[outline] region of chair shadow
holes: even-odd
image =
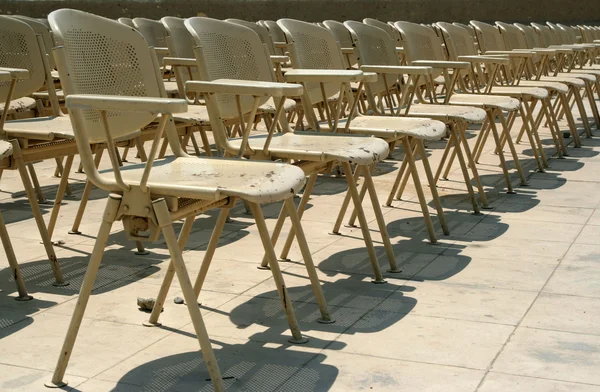
[[[302,392],[329,390],[340,372],[336,367],[324,363],[326,355],[288,349],[289,345],[276,348],[268,347],[256,342],[249,342],[245,344],[228,344],[213,339],[212,343],[226,389],[229,390],[270,392],[284,389]],[[213,391],[210,378],[200,351],[191,351],[168,356],[144,364],[130,371],[119,380],[119,385],[130,386],[132,390],[159,392],[174,391]],[[193,336],[190,340],[190,346],[198,345]],[[76,387],[73,391],[79,391]]]

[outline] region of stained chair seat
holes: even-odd
[[[531,98],[540,99],[546,99],[549,95],[547,90],[543,88],[533,87],[528,87],[512,86],[508,87],[502,86],[494,86],[491,90],[489,94],[492,95],[509,96],[514,98],[525,99],[527,100]]]
[[[553,81],[547,80],[543,81],[539,81],[521,80],[519,83],[519,87],[536,87],[555,90],[560,93],[566,94],[570,88],[565,84],[558,81]],[[495,88],[491,90],[493,91],[495,89]]]
[[[445,135],[446,127],[444,123],[439,121],[423,118],[396,117],[376,116],[359,116],[351,120],[349,133],[356,134],[370,135],[387,140],[395,140],[405,136],[426,140],[438,140]],[[339,122],[339,128],[345,127],[347,120],[344,119]],[[323,128],[329,124],[322,123]]]
[[[472,123],[480,123],[484,121],[486,117],[485,111],[479,108],[466,106],[448,105],[421,104],[423,105],[411,105],[408,115],[410,117],[427,117],[445,122],[452,120],[460,120]]]
[[[276,110],[276,105],[272,97],[267,102],[259,107],[259,111],[260,110],[267,113],[275,114]],[[283,108],[284,112],[288,112],[295,109],[296,107],[296,101],[289,99],[286,98],[284,104]]]
[[[0,141],[0,160],[8,157],[12,155],[13,151],[13,147],[11,143],[7,141],[1,140]]]
[[[206,189],[218,189],[219,194],[223,196],[239,196],[246,200],[257,203],[267,203],[279,201],[291,197],[302,189],[305,182],[305,173],[299,168],[288,164],[235,159],[186,157],[178,158],[172,156],[154,162],[147,184],[153,195],[173,196],[202,199]],[[120,168],[123,179],[128,185],[138,185],[146,164],[137,164]],[[105,176],[110,176],[113,171],[109,169],[100,172]]]
[[[23,98],[16,99],[11,101],[9,106],[8,115],[13,115],[16,113],[28,111],[28,110],[32,110],[36,108],[36,100],[28,97],[21,97]],[[4,110],[4,104],[0,109],[0,114],[2,114]]]
[[[495,108],[507,111],[513,111],[518,109],[521,103],[516,99],[510,97],[476,94],[453,94],[450,98],[449,104],[454,105],[462,105],[486,108]]]
[[[371,137],[353,136],[303,131],[274,134],[269,145],[269,151],[274,157],[296,159],[309,159],[327,161],[337,160],[364,165],[368,165],[385,159],[389,152],[388,144],[383,140]],[[261,151],[267,138],[267,134],[249,136],[249,147]],[[230,139],[231,144],[236,148],[241,147],[242,139]]]

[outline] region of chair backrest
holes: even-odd
[[[593,33],[591,29],[587,26],[583,25],[579,25],[578,27],[581,35],[582,41],[584,43],[592,43],[594,39]]]
[[[29,25],[33,29],[35,33],[41,35],[48,60],[50,66],[53,70],[55,67],[55,63],[54,58],[52,54],[52,49],[56,46],[51,32],[47,26],[39,20],[25,16],[17,15],[13,15],[12,17],[20,20]]]
[[[268,30],[264,27],[255,23],[233,18],[229,18],[231,19],[226,19],[226,22],[228,22],[240,25],[247,27],[251,29],[256,33],[257,33],[260,38],[262,42],[267,48],[271,56],[272,55],[276,55],[276,52],[272,38]]]
[[[341,70],[345,69],[345,63],[338,42],[329,30],[323,28],[311,23],[290,19],[281,19],[277,22],[285,34],[290,46],[289,50],[293,68],[304,69],[334,69]],[[318,83],[306,83],[305,90],[313,104],[323,101],[323,96]],[[331,97],[338,93],[340,89],[339,83],[324,83],[325,97]]]
[[[570,44],[574,44],[578,43],[578,37],[577,32],[578,34],[578,29],[574,28],[575,27],[565,25],[557,22],[556,26],[563,30],[566,34],[566,38],[567,37]]]
[[[394,27],[399,31],[404,49],[406,59],[409,64],[413,61],[420,60],[429,60],[444,61],[445,57],[441,42],[434,30],[428,27],[413,23],[400,21],[394,23]]]
[[[539,36],[531,26],[526,25],[518,23],[513,24],[522,32],[525,37],[529,49],[540,48],[544,45],[541,41]]]
[[[390,24],[371,18],[365,18],[362,23],[372,26],[377,27],[387,32],[390,36],[395,42],[396,46],[400,46],[400,37],[396,29]]]
[[[455,61],[458,56],[468,56],[477,55],[478,53],[474,43],[471,31],[457,24],[453,24],[445,22],[438,22],[436,24],[441,34],[447,49],[449,55],[449,59]]]
[[[506,23],[497,21],[496,24],[503,38],[505,43],[505,47],[509,50],[520,49],[529,49],[528,44],[526,39],[524,35],[520,29],[515,26],[511,24]]]
[[[549,30],[553,33],[555,38],[559,45],[560,44],[572,44],[575,42],[571,42],[570,37],[566,31],[565,31],[557,25],[549,21],[545,24],[551,29]]]
[[[324,27],[326,28],[331,32],[338,42],[341,48],[352,48],[353,44],[353,41],[350,33],[343,23],[337,21],[331,20],[327,20],[323,22]],[[347,63],[348,68],[352,67],[358,63],[358,56],[356,52],[347,56],[344,56]]]
[[[185,20],[185,26],[191,34],[200,50],[198,61],[201,79],[209,81],[220,79],[230,79],[274,82],[275,78],[268,53],[258,34],[249,28],[244,26],[206,17],[195,17]],[[235,96],[228,94],[219,94],[215,100],[218,107],[220,116],[225,119],[238,117],[238,111]],[[240,100],[243,115],[251,111],[253,103],[253,97],[243,95]],[[264,96],[259,104],[264,104],[269,98]]]
[[[62,51],[65,64],[59,63],[59,72],[66,94],[94,94],[118,96],[163,97],[156,62],[147,42],[139,32],[113,20],[76,10],[63,9],[50,13],[49,20],[53,31],[64,47]],[[106,141],[104,128],[99,112],[94,110],[69,110],[73,122],[80,153],[82,148],[89,150],[89,144]],[[149,124],[157,116],[144,112],[108,112],[108,122],[113,139],[125,136]]]
[[[134,26],[133,21],[131,18],[123,17],[121,17],[117,19],[117,21],[125,25],[130,27],[135,28],[135,24]]]
[[[480,51],[484,54],[489,51],[503,51],[507,50],[506,45],[498,27],[482,22],[472,20],[470,23],[474,28],[476,37],[478,42]]]
[[[531,23],[531,25],[534,29],[540,38],[540,40],[543,45],[543,47],[547,47],[553,45],[558,45],[560,44],[557,39],[555,35],[548,26],[536,23]]]
[[[161,22],[165,28],[168,34],[167,43],[170,52],[173,57],[184,58],[193,58],[195,57],[193,49],[196,45],[194,39],[184,24],[184,19],[176,17],[162,17]],[[178,83],[180,83],[182,88],[188,80],[200,80],[200,76],[197,67],[191,67],[191,78],[188,71],[181,67],[175,67],[176,77]]]
[[[0,67],[10,68],[27,69],[29,72],[29,78],[24,80],[19,80],[16,84],[12,97],[14,99],[27,96],[37,91],[44,85],[46,76],[41,51],[34,30],[26,23],[20,20],[6,16],[0,16]],[[4,97],[8,96],[8,90],[11,82],[0,82],[0,96]]]
[[[400,66],[400,62],[396,52],[396,46],[394,41],[387,32],[377,27],[354,21],[345,21],[344,25],[350,33],[358,52],[360,65],[377,65]],[[385,82],[382,76],[375,83],[369,83],[369,88],[373,94],[377,94],[386,90],[386,83],[389,90],[398,80],[399,75],[389,74],[385,74]]]
[[[150,46],[157,47],[167,47],[166,39],[167,35],[167,31],[161,22],[145,18],[135,18],[132,20],[135,27],[142,35]]]
[[[265,21],[261,21],[262,26],[266,28],[271,36],[273,42],[277,42],[284,43],[286,42],[286,37],[284,33],[275,21],[267,20],[263,20]]]

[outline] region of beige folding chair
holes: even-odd
[[[348,69],[356,68],[358,64],[358,58],[354,48],[353,47],[352,36],[351,38],[349,31],[345,27],[343,23],[337,21],[331,20],[327,20],[323,22],[324,27],[328,29],[333,35],[338,42],[345,60],[345,64]]]
[[[383,159],[389,152],[387,143],[382,140],[366,137],[303,131],[291,132],[282,114],[282,99],[278,100],[275,122],[281,121],[283,133],[275,133],[275,125],[269,126],[267,134],[250,135],[250,126],[244,118],[253,118],[261,101],[257,96],[251,102],[251,110],[233,109],[220,113],[222,118],[239,118],[243,131],[241,138],[231,139],[224,133],[214,133],[217,141],[228,155],[273,160],[280,159],[299,165],[309,177],[300,205],[305,207],[319,173],[330,169],[333,165],[341,164],[348,184],[348,191],[355,206],[369,257],[374,273],[374,283],[385,283],[372,241],[371,236],[361,203],[351,165],[357,164],[357,174],[362,172],[371,198],[379,230],[382,236],[391,271],[399,272],[369,169],[375,163]],[[248,28],[209,18],[190,18],[184,22],[198,44],[195,51],[203,80],[224,81],[234,78],[248,81],[249,85],[265,82],[271,83],[275,79],[266,48],[262,44],[259,37]],[[330,82],[328,88],[334,85],[337,90],[340,83],[360,82],[365,78],[361,71],[332,70],[328,71],[318,70],[312,71],[295,70],[286,72],[286,79],[291,82],[322,81]],[[240,97],[205,94],[206,101],[242,102]],[[274,229],[272,240],[275,245],[286,218],[286,212],[282,211]],[[305,112],[311,113],[310,91],[304,91],[303,98]],[[285,258],[295,234],[291,230],[281,256]],[[302,206],[298,212],[301,217],[303,210]]]
[[[281,55],[286,55],[287,51],[287,43],[284,32],[280,28],[275,21],[267,20],[263,20],[256,23],[265,28],[266,28],[271,36],[275,49],[279,51]]]
[[[445,134],[445,127],[443,123],[425,118],[387,118],[379,116],[355,115],[351,113],[348,119],[344,119],[343,123],[352,122],[344,132],[358,134],[369,134],[386,140],[392,148],[399,143],[403,144],[406,156],[405,165],[409,165],[411,175],[413,179],[430,238],[434,244],[437,240],[413,156],[413,150],[418,151],[423,147],[423,140],[437,140]],[[344,69],[344,60],[337,41],[332,33],[324,28],[299,21],[283,19],[278,22],[287,35],[294,69],[307,69],[306,73],[313,69]],[[305,82],[305,86],[309,91],[309,96],[311,103],[319,102],[326,103],[336,87],[326,83],[320,83],[320,88]],[[433,184],[433,178],[427,156],[423,162],[442,229],[445,234],[449,234],[437,190]],[[317,125],[324,128],[329,128],[337,132],[335,125],[339,121],[336,113],[332,116],[332,110],[327,109],[328,121]],[[345,215],[350,195],[347,195],[338,216],[333,232],[338,232]],[[352,212],[348,225],[355,226],[356,215]],[[363,187],[360,193],[361,201],[365,196],[367,189]],[[362,84],[357,87],[357,93],[360,97]],[[352,93],[346,92],[347,97],[352,98]],[[320,56],[316,53],[326,53]],[[310,45],[315,41],[317,45]],[[343,98],[342,93],[337,94]],[[342,128],[339,124],[337,129]],[[325,93],[329,89],[329,94]]]
[[[470,90],[479,92],[483,91],[489,94],[505,95],[515,97],[521,101],[520,113],[522,121],[520,136],[525,131],[538,166],[538,170],[542,171],[549,166],[539,133],[543,117],[547,119],[553,141],[557,143],[556,129],[553,125],[557,118],[553,116],[551,99],[556,93],[567,94],[567,86],[556,83],[549,83],[544,87],[509,86],[501,85],[493,75],[499,75],[499,71],[505,71],[506,58],[500,59],[489,56],[479,56],[476,48],[472,39],[472,28],[466,29],[458,25],[439,21],[437,25],[449,55],[449,59],[453,61],[463,59],[472,62],[471,70],[462,77],[469,79],[464,82]],[[477,162],[483,150],[489,131],[485,130],[475,145],[475,161]],[[541,109],[535,120],[534,113],[537,103],[541,103]],[[557,154],[562,155],[562,150],[560,145],[556,144]],[[508,126],[513,127],[510,121]],[[519,136],[517,142],[521,140]]]
[[[176,272],[198,338],[203,356],[215,391],[225,391],[221,375],[197,302],[197,297],[188,275],[182,253],[196,215],[209,209],[222,208],[209,244],[218,242],[226,216],[238,197],[251,205],[258,228],[295,342],[304,342],[269,236],[259,204],[283,200],[292,219],[307,268],[312,271],[311,282],[318,285],[313,287],[320,296],[317,300],[325,317],[329,317],[307,244],[291,197],[304,185],[304,172],[299,168],[280,163],[189,157],[181,148],[170,114],[186,111],[186,100],[167,99],[155,54],[140,34],[114,21],[78,11],[65,9],[53,12],[49,17],[52,28],[64,45],[56,50],[59,69],[67,94],[67,104],[86,174],[97,186],[111,192],[79,296],[52,379],[46,385],[52,387],[65,386],[64,376],[111,229],[116,220],[122,220],[128,238],[143,241],[157,241],[162,232],[171,256],[171,261],[158,297],[165,295]],[[120,168],[114,148],[114,139],[136,131],[153,120],[160,114],[160,126],[145,164]],[[225,83],[195,82],[198,91],[264,95],[302,95],[302,86],[270,83]],[[112,169],[100,172],[96,169],[89,143],[107,143]],[[219,119],[220,110],[231,111],[236,102],[209,103],[214,128],[224,132]],[[163,131],[167,134],[174,157],[155,160]],[[116,80],[111,73],[97,73],[98,64],[119,68],[120,75]],[[173,222],[184,218],[184,224],[178,239],[173,228]],[[160,312],[164,303],[157,300],[151,317]],[[96,45],[100,43],[106,50],[98,51]],[[249,101],[245,98],[242,107],[247,108]]]
[[[539,51],[535,53],[525,50],[514,50],[506,47],[506,43],[500,31],[497,27],[481,22],[475,21],[471,21],[471,25],[474,27],[482,54],[490,54],[494,55],[498,54],[507,55],[513,60],[512,68],[514,68],[513,75],[514,83],[523,86],[543,86],[545,82],[558,82],[567,85],[569,89],[568,100],[572,97],[577,105],[585,131],[588,135],[592,134],[585,108],[582,99],[581,90],[586,88],[586,82],[578,77],[554,77],[544,76],[543,67],[537,70],[533,81],[520,81],[525,75],[527,64],[531,64],[531,58],[537,54],[546,57],[550,54]],[[576,146],[580,146],[579,135],[574,124],[574,119],[571,113],[569,104],[561,101],[556,101],[554,106],[561,104],[566,110],[563,109],[570,125],[574,140]]]
[[[11,275],[15,281],[18,295],[15,299],[19,301],[27,301],[34,298],[28,294],[13,248],[1,211],[0,212],[0,236],[11,271]],[[0,69],[0,103],[4,103],[6,108],[7,104],[11,102],[11,97],[17,82],[27,79],[29,75],[27,70],[21,69],[4,70]],[[13,152],[13,147],[12,143],[6,140],[0,139],[0,162],[10,160]],[[0,136],[4,136],[2,129],[8,115],[8,110],[4,110],[0,118]]]

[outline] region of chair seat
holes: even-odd
[[[576,77],[568,76],[570,77],[560,77],[546,76],[542,76],[539,81],[549,81],[563,83],[567,85],[574,86],[579,88],[583,88],[585,86],[585,82],[583,80]]]
[[[202,105],[188,105],[188,109],[187,112],[181,113],[173,114],[173,119],[176,121],[183,122],[192,126],[205,125],[209,125],[210,121],[208,113],[206,106]]]
[[[68,139],[74,139],[74,134],[69,116],[62,116],[56,117],[52,117],[41,117],[17,120],[11,121],[7,121],[5,125],[5,130],[9,138],[21,138],[41,140]]]
[[[16,99],[11,101],[9,106],[8,115],[14,115],[15,113],[29,111],[27,110],[32,110],[36,108],[36,102],[34,99],[27,97],[21,97],[23,98]],[[4,102],[0,108],[0,115],[4,110]]]
[[[590,72],[585,72],[582,70],[578,70],[582,72],[575,72],[563,73],[565,72],[558,73],[556,77],[562,78],[563,77],[572,78],[576,78],[584,80],[590,82],[594,82],[596,81],[596,77],[591,69]]]
[[[395,140],[407,136],[419,139],[428,140],[438,140],[445,135],[446,127],[444,123],[439,121],[423,118],[396,117],[376,116],[359,116],[351,120],[349,133],[356,134],[370,135],[388,140]],[[348,120],[344,119],[340,121],[339,127],[344,127]]]
[[[260,110],[267,113],[275,114],[276,110],[276,106],[274,101],[271,97],[267,102],[259,107],[259,111]],[[284,112],[288,112],[295,109],[296,107],[296,101],[290,99],[286,99],[283,106]]]
[[[47,100],[49,99],[49,95],[48,91],[39,91],[32,94],[32,97],[38,99]],[[61,89],[57,89],[56,92],[57,98],[60,102],[64,102],[65,97],[64,95],[64,91]]]
[[[1,140],[0,141],[0,159],[4,159],[12,155],[13,151],[13,147],[11,143],[7,141]]]
[[[179,158],[171,157],[154,161],[148,182],[149,187],[154,196],[171,196],[201,199],[207,188],[218,189],[221,196],[238,196],[251,202],[262,203],[276,202],[291,197],[303,188],[305,181],[305,175],[302,169],[291,165],[266,161],[252,161],[236,159],[186,157]],[[144,170],[144,163],[122,167],[121,172],[124,181],[130,185],[138,185]],[[112,169],[100,171],[103,176],[109,176],[113,173]],[[198,189],[205,189],[202,193]]]
[[[383,140],[377,138],[362,136],[351,136],[339,134],[299,131],[274,134],[269,146],[269,150],[274,158],[322,161],[326,162],[336,160],[367,165],[380,161],[386,158],[389,152],[388,144]],[[249,144],[251,148],[258,150],[263,149],[267,134],[249,136]],[[230,139],[231,144],[237,149],[241,146],[242,139]]]
[[[519,83],[519,87],[535,87],[544,88],[548,90],[552,90],[556,91],[560,93],[568,93],[568,86],[565,84],[558,81],[552,81],[548,80],[544,81],[537,81],[521,80]]]
[[[518,110],[520,103],[518,100],[510,97],[476,94],[453,94],[450,98],[450,105],[462,105],[486,108],[494,108],[507,111],[511,111]]]
[[[176,81],[164,81],[164,84],[166,92],[168,96],[178,96],[179,94],[179,90]]]
[[[494,86],[489,94],[491,95],[510,96],[510,97],[528,100],[531,98],[540,99],[545,99],[550,95],[546,89],[536,87],[504,86]]]
[[[465,121],[471,123],[481,123],[485,120],[486,114],[484,110],[478,108],[466,106],[450,105],[418,104],[417,104],[415,105],[411,105],[408,115],[410,117],[426,117],[441,121],[446,123],[452,120]]]

